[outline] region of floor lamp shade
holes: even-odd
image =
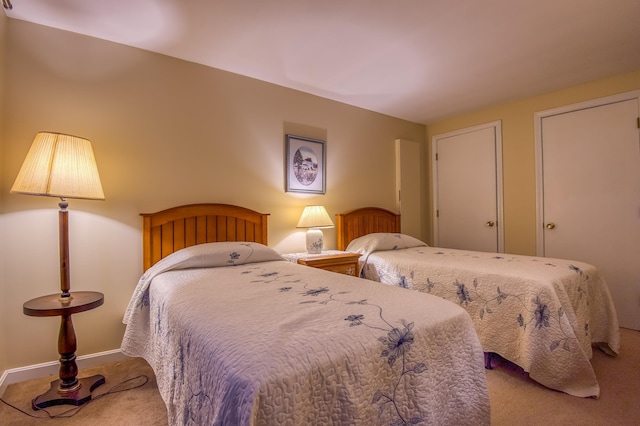
[[[60,267],[61,289],[63,297],[68,297],[70,293],[69,252],[67,198],[74,198],[104,200],[104,195],[90,141],[83,138],[52,132],[38,132],[11,190],[12,193],[58,197],[62,200],[59,203]]]
[[[322,228],[329,228],[334,226],[334,225],[326,210],[323,206],[306,206],[297,225],[298,228],[308,228],[306,236],[306,245],[308,253],[321,253],[323,246],[323,237]]]
[[[11,190],[12,193],[48,196],[64,198],[73,198],[103,200],[105,198],[90,140],[64,134],[48,132],[38,132],[36,136]]]

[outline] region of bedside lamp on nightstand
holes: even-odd
[[[26,315],[39,317],[52,316],[62,316],[58,340],[58,350],[60,357],[59,379],[51,383],[51,389],[33,400],[32,405],[34,409],[42,409],[54,405],[69,404],[80,406],[91,399],[91,391],[106,381],[102,374],[80,379],[77,378],[78,368],[75,360],[76,336],[71,319],[71,315],[92,309],[102,305],[104,301],[103,293],[87,291],[70,292],[69,248],[67,198],[105,200],[90,140],[58,133],[46,132],[39,132],[36,136],[11,190],[12,193],[55,197],[59,197],[59,244],[61,293],[35,298],[24,303],[23,311]]]
[[[323,233],[321,228],[332,228],[334,225],[324,206],[306,206],[304,209],[297,226],[299,228],[308,228],[306,235],[306,245],[308,253],[316,254],[321,252],[323,248]]]

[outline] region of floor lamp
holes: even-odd
[[[61,322],[58,340],[58,351],[60,355],[59,379],[53,382],[49,391],[32,400],[33,409],[41,409],[53,405],[70,404],[78,406],[83,404],[91,399],[91,391],[106,381],[102,374],[82,379],[77,379],[76,348],[76,336],[71,319],[71,315],[98,307],[104,303],[103,293],[86,291],[71,292],[70,278],[67,198],[105,200],[90,140],[54,132],[38,132],[11,190],[12,193],[56,197],[60,198],[59,207],[59,244],[61,293],[36,298],[24,303],[23,312],[27,315],[40,317],[53,316],[61,316]]]

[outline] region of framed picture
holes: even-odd
[[[325,141],[301,137],[287,134],[285,147],[286,155],[286,163],[285,167],[286,179],[286,192],[295,192],[325,194],[326,172],[326,164]]]

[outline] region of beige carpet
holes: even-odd
[[[595,348],[592,363],[600,385],[600,399],[579,398],[548,389],[525,377],[522,373],[505,366],[487,372],[487,376],[492,414],[492,425],[552,425],[635,426],[640,425],[640,332],[621,328],[621,348],[619,357],[612,357]]]
[[[547,389],[528,379],[523,373],[507,363],[500,363],[496,369],[487,371],[487,375],[492,414],[492,425],[546,425],[610,425],[625,426],[640,425],[640,332],[621,329],[621,355],[616,358],[610,357],[598,350],[594,351],[593,365],[601,386],[601,396],[598,400],[579,398]],[[61,419],[42,419],[47,413],[31,410],[31,399],[49,389],[51,378],[42,378],[14,384],[8,387],[2,399],[39,419],[34,419],[0,402],[0,424],[8,426],[51,425],[71,426],[76,425],[133,425],[138,426],[167,424],[165,407],[158,393],[153,373],[146,362],[138,358],[87,369],[80,372],[80,378],[102,373],[108,382],[95,390],[93,400],[84,406],[72,417]],[[72,406],[59,406],[46,409],[52,415],[66,412],[67,417]],[[146,384],[142,378],[136,378],[142,375],[149,378]],[[132,388],[117,393],[116,390]]]
[[[93,399],[78,409],[71,405],[64,405],[49,407],[44,410],[33,411],[31,407],[31,400],[49,390],[52,377],[35,379],[9,385],[1,399],[30,414],[24,414],[8,406],[4,403],[0,403],[0,425],[7,426],[54,425],[66,426],[85,425],[116,426],[151,426],[167,424],[166,408],[159,394],[153,371],[143,359],[136,358],[129,360],[121,361],[81,370],[78,377],[86,377],[98,374],[104,375],[107,382],[93,391]],[[49,419],[45,410],[52,415],[64,416],[64,418]],[[120,389],[131,389],[119,392]]]

